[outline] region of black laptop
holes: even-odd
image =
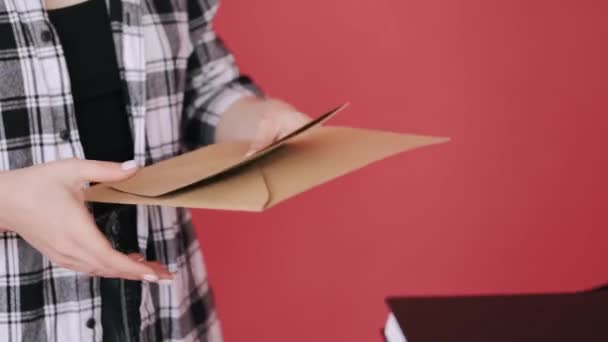
[[[386,301],[391,311],[383,332],[386,342],[431,342],[454,341],[481,342],[547,341],[554,342],[608,342],[608,291],[588,291],[573,293],[481,296],[437,297],[389,297]]]

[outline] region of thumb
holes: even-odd
[[[71,171],[70,173],[76,176],[80,181],[87,182],[113,182],[126,179],[132,176],[137,170],[137,164],[133,160],[122,163],[118,163],[99,161],[74,159],[66,162]]]

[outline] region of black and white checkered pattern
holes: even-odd
[[[120,71],[124,86],[127,108],[135,143],[134,158],[142,166],[176,155],[185,149],[212,142],[214,128],[224,110],[240,97],[260,93],[246,78],[240,75],[232,56],[212,30],[211,22],[218,7],[218,0],[107,0]],[[76,124],[68,74],[61,46],[46,15],[42,0],[0,0],[0,170],[9,170],[66,158],[84,158]],[[0,341],[101,341],[99,280],[55,266],[14,233],[2,233],[0,237]],[[202,257],[187,210],[141,205],[138,209],[138,231],[140,248],[144,254],[150,238],[158,259],[177,275],[171,285],[143,284],[141,311],[142,319],[141,335],[143,341],[221,341],[221,335],[213,307]]]

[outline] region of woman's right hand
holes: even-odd
[[[58,266],[84,273],[103,277],[135,280],[156,281],[173,277],[165,267],[156,262],[147,262],[138,254],[128,256],[113,249],[108,241],[96,226],[93,218],[84,204],[83,188],[89,182],[111,182],[126,179],[133,175],[137,169],[134,162],[116,163],[72,159],[42,164],[26,168],[0,173],[0,227],[13,231],[19,235]]]

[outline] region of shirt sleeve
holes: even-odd
[[[193,50],[188,60],[186,86],[184,96],[184,109],[182,121],[182,135],[184,145],[188,148],[214,143],[215,128],[224,112],[236,101],[245,96],[262,96],[261,90],[252,82],[250,78],[240,73],[233,56],[220,38],[216,34],[211,24],[219,5],[219,0],[188,0],[189,27]]]

